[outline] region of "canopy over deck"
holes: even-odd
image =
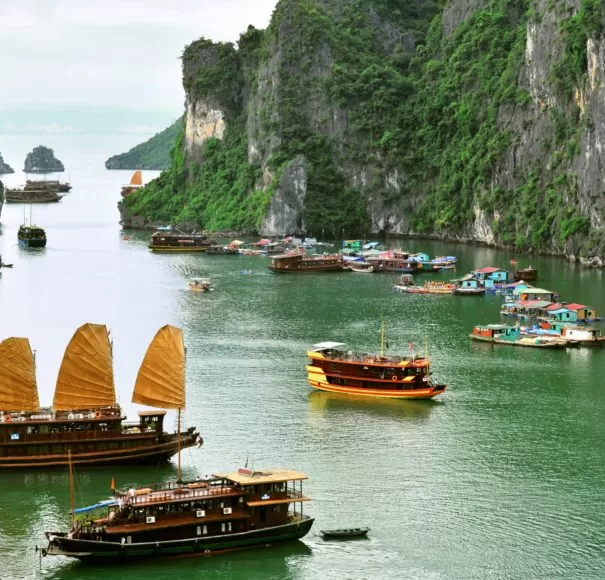
[[[323,342],[315,344],[310,350],[315,351],[320,351],[341,348],[346,346],[346,343],[334,342],[326,341],[328,342]]]
[[[234,472],[224,473],[216,473],[212,475],[215,477],[225,479],[240,485],[253,485],[294,481],[301,481],[309,478],[304,474],[294,470],[274,468],[261,471],[255,471],[243,469]]]

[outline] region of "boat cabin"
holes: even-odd
[[[303,495],[302,482],[308,476],[295,470],[275,469],[259,471],[246,468],[240,468],[235,472],[217,473],[198,481],[180,483],[170,482],[114,491],[115,502],[109,502],[75,510],[84,513],[78,523],[77,535],[83,539],[88,535],[95,538],[102,537],[107,541],[128,544],[169,541],[183,539],[213,537],[253,531],[283,525],[303,518],[303,503],[311,499]]]
[[[555,292],[541,288],[529,287],[524,288],[518,287],[513,290],[513,295],[518,299],[524,301],[537,300],[544,301],[548,301],[553,303],[559,301],[559,294]]]
[[[480,339],[505,340],[517,340],[520,336],[520,329],[517,327],[499,324],[490,324],[488,325],[478,325],[473,327],[472,336]]]

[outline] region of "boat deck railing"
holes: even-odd
[[[402,362],[417,362],[425,359],[423,356],[384,356],[373,354],[349,351],[348,352],[331,350],[323,351],[328,359],[338,361],[388,365],[397,365]]]

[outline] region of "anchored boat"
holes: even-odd
[[[409,356],[385,356],[382,348],[380,354],[357,353],[347,350],[345,343],[331,342],[323,342],[314,345],[307,353],[310,360],[306,367],[309,385],[321,390],[352,395],[402,399],[429,399],[446,391],[446,385],[434,383],[430,376],[430,361],[427,353],[424,357],[413,354]]]
[[[309,532],[315,519],[303,514],[303,502],[310,500],[302,493],[302,482],[308,477],[304,474],[290,469],[270,469],[259,471],[241,468],[234,472],[215,474],[209,478],[192,482],[173,481],[136,488],[115,490],[113,501],[92,506],[86,517],[76,520],[73,504],[71,529],[67,532],[45,532],[49,543],[41,554],[66,556],[86,561],[118,562],[178,555],[208,555],[212,553],[269,545],[301,538]],[[69,479],[73,489],[73,478]]]
[[[87,323],[78,329],[67,346],[58,376],[52,408],[41,408],[39,402],[34,359],[28,338],[9,338],[0,343],[0,469],[67,466],[69,451],[74,465],[96,466],[114,464],[156,463],[174,456],[180,447],[189,447],[202,442],[194,427],[179,433],[166,433],[162,427],[166,409],[174,408],[184,395],[185,383],[184,375],[185,357],[181,330],[168,325],[160,329],[150,344],[138,374],[132,401],[157,408],[139,412],[139,422],[127,423],[116,400],[112,363],[112,350],[107,326]]]

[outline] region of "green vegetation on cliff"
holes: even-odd
[[[242,105],[239,85],[243,78],[242,63],[255,61],[262,37],[262,32],[250,27],[240,38],[239,51],[230,43],[215,43],[202,39],[188,46],[183,53],[184,86],[192,99],[201,98],[221,103],[225,110],[226,129],[222,139],[210,138],[204,143],[202,152],[203,164],[186,164],[183,149],[183,135],[181,134],[173,150],[171,168],[139,192],[126,198],[123,203],[130,213],[143,216],[150,221],[175,223],[189,220],[201,223],[207,231],[227,230],[252,231],[257,229],[267,205],[269,194],[256,186],[260,176],[260,167],[247,162],[246,112]],[[187,74],[192,69],[196,74]],[[200,54],[204,57],[199,63]]]
[[[497,242],[522,249],[561,250],[576,235],[586,240],[585,250],[601,243],[582,207],[577,178],[572,168],[588,123],[573,100],[587,86],[587,40],[602,34],[604,13],[602,0],[581,0],[577,12],[566,11],[566,3],[553,0],[549,9],[557,14],[563,46],[547,77],[554,93],[546,104],[528,93],[528,80],[523,78],[528,31],[542,16],[534,0],[488,0],[459,22],[446,10],[452,5],[442,0],[280,0],[266,31],[249,28],[236,47],[203,39],[188,46],[183,55],[184,85],[190,99],[200,99],[223,111],[226,129],[222,139],[207,139],[197,160],[184,157],[184,146],[177,144],[169,172],[127,200],[128,209],[156,221],[198,219],[207,229],[258,230],[281,178],[296,159],[303,159],[306,173],[306,193],[303,216],[307,231],[354,234],[371,231],[370,206],[387,207],[384,229],[389,229],[389,215],[404,215],[411,233],[472,238],[477,219],[493,232]],[[542,114],[550,121],[540,128],[536,150],[547,152],[516,164],[514,160],[531,123]]]
[[[105,163],[105,167],[110,170],[121,169],[131,169],[160,170],[169,168],[171,164],[171,158],[170,154],[180,133],[182,133],[183,127],[183,119],[181,118],[164,130],[156,134],[146,141],[132,148],[127,152],[110,157]]]

